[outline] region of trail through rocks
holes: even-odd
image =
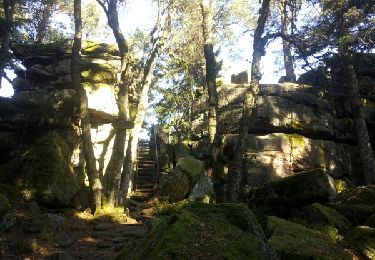
[[[102,214],[96,217],[86,212],[80,212],[73,210],[54,210],[40,209],[36,203],[26,203],[14,212],[14,225],[10,230],[0,233],[0,259],[114,259],[120,250],[128,246],[133,246],[135,242],[143,237],[146,231],[146,225],[141,221],[136,220],[137,215],[132,214],[133,218],[121,213]]]

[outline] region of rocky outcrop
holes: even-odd
[[[12,98],[0,98],[0,154],[4,156],[0,160],[0,182],[17,186],[23,193],[25,199],[34,199],[43,204],[64,206],[72,204],[72,198],[77,199],[76,193],[85,185],[84,161],[81,149],[79,125],[79,118],[76,93],[71,81],[71,41],[61,43],[22,45],[13,45],[14,56],[19,60],[21,65],[15,71],[17,76],[13,83],[15,93]],[[100,168],[103,172],[111,153],[111,135],[112,124],[117,120],[117,107],[113,85],[116,80],[116,69],[120,64],[116,46],[91,42],[84,42],[82,53],[81,68],[82,82],[88,95],[89,109],[93,129],[92,136],[96,156],[99,160]]]
[[[331,102],[328,91],[329,79],[324,78],[324,82],[317,86],[290,83],[261,85],[250,119],[250,127],[247,140],[247,148],[244,158],[246,183],[251,186],[258,186],[278,178],[289,176],[300,171],[323,167],[332,177],[350,180],[361,178],[358,151],[353,131],[353,122],[350,117],[350,113],[343,103]],[[219,85],[219,117],[218,129],[224,140],[224,152],[223,163],[226,167],[225,171],[230,171],[231,160],[236,147],[239,122],[242,115],[242,106],[248,85]],[[207,135],[207,112],[206,108],[207,97],[203,95],[194,102],[193,109],[194,120],[192,121],[194,154],[199,158],[204,158],[208,156],[207,143],[205,139]],[[371,84],[366,86],[360,83],[360,88],[363,95],[369,129],[375,122],[375,107],[371,100],[371,91],[369,87],[373,89],[375,80],[370,79]],[[356,67],[359,81],[375,73],[371,64],[372,59],[368,61],[363,57],[370,65]],[[321,80],[325,71],[317,70],[314,75],[318,73]],[[306,79],[306,83],[316,84],[316,81],[310,81]],[[375,142],[375,138],[370,130],[371,139]]]

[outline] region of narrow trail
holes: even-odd
[[[122,213],[116,212],[109,214],[105,214],[95,217],[86,212],[81,212],[73,210],[51,210],[39,208],[36,203],[26,203],[15,211],[15,223],[9,232],[0,232],[0,259],[113,259],[125,247],[134,245],[136,241],[143,238],[147,228],[146,222],[147,218],[137,215],[140,210],[136,205],[131,210],[131,217]],[[144,203],[139,200],[140,205]]]

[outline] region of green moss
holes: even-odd
[[[271,236],[268,241],[279,253],[282,259],[335,259],[339,260],[348,259],[352,259],[350,255],[345,250],[345,249],[335,243],[330,237],[319,232],[305,227],[299,224],[294,223],[272,216],[268,218],[268,232]]]
[[[81,73],[84,82],[99,83],[114,83],[116,79],[115,70],[115,69],[110,66],[111,65],[105,64],[95,63],[88,60],[89,61],[83,61],[81,64]]]
[[[118,48],[116,44],[111,44],[99,43],[91,41],[84,41],[82,45],[82,53],[91,57],[99,56],[99,57],[105,54],[113,55],[114,56],[118,56],[119,54]]]
[[[303,216],[309,225],[314,226],[320,226],[318,225],[329,227],[327,230],[329,231],[330,234],[331,227],[336,228],[343,233],[345,233],[350,229],[351,225],[348,219],[339,213],[335,209],[328,207],[324,206],[318,203],[314,203],[314,204],[307,206],[303,209],[303,213],[299,216]],[[327,228],[323,228],[323,230],[325,229]]]
[[[374,228],[370,228],[366,226],[359,226],[355,228],[353,233],[351,239],[352,244],[362,251],[362,253],[368,257],[368,259],[375,259],[375,230]]]
[[[175,203],[161,203],[156,205],[156,210],[158,214],[165,215],[169,215],[177,213],[187,205],[191,201],[184,199],[186,200],[182,200]]]
[[[40,138],[28,149],[21,155],[17,156],[3,167],[1,171],[2,178],[10,176],[6,183],[15,185],[30,199],[37,198],[40,202],[49,203],[59,203],[67,205],[70,203],[70,200],[79,189],[77,181],[72,167],[70,163],[71,152],[68,146],[62,138],[56,132],[52,132]]]
[[[290,143],[294,146],[302,148],[306,146],[306,142],[304,141],[307,139],[302,136],[297,134],[288,134],[287,136],[289,139]]]
[[[13,205],[22,200],[22,196],[20,192],[17,187],[4,184],[1,184],[0,182],[0,194],[3,194],[9,201]]]
[[[341,215],[345,216],[353,225],[363,225],[370,216],[375,213],[375,205],[357,204],[350,205],[346,204],[339,204],[337,203],[333,204],[333,203],[328,205],[328,206],[333,208],[338,211]]]
[[[338,195],[337,201],[338,201],[345,204],[362,204],[375,205],[375,185],[369,185],[365,186],[361,186],[345,190]]]
[[[291,128],[298,130],[303,130],[304,128],[304,123],[301,121],[297,121],[299,120],[292,119],[291,122]]]
[[[0,193],[0,219],[1,221],[1,217],[7,213],[11,208],[11,205],[9,201],[5,196]]]
[[[122,252],[121,257],[128,259],[275,259],[275,255],[272,249],[267,244],[263,233],[253,214],[244,206],[232,204],[206,204],[194,202],[189,204],[178,213],[171,216],[158,219],[153,223],[151,230],[147,235],[144,241],[137,245],[134,249],[127,252]]]
[[[187,156],[178,160],[177,166],[179,167],[185,172],[189,175],[189,177],[193,179],[195,181],[194,182],[198,180],[203,173],[204,167],[204,166],[203,162],[197,159],[192,156]]]
[[[373,214],[366,220],[365,225],[371,227],[371,228],[375,228],[375,213]]]
[[[39,246],[36,240],[34,239],[29,239],[25,240],[21,240],[15,243],[15,251],[19,254],[28,254],[37,252]]]

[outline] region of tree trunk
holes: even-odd
[[[91,138],[91,128],[88,109],[88,102],[85,90],[81,84],[80,65],[81,35],[82,37],[81,28],[81,0],[74,0],[74,11],[75,31],[73,48],[72,53],[71,67],[72,71],[72,83],[77,92],[79,103],[81,123],[82,145],[86,163],[87,174],[89,178],[89,184],[91,192],[91,211],[94,213],[101,208],[101,185],[99,175],[96,166],[96,160],[94,154]]]
[[[212,14],[212,10],[210,0],[202,0],[201,3],[202,20],[202,24],[204,44],[204,55],[206,63],[205,73],[206,79],[206,86],[208,93],[208,106],[209,110],[208,115],[208,125],[209,139],[211,146],[213,143],[216,135],[217,129],[217,113],[218,101],[216,83],[216,64],[215,55],[213,49]]]
[[[292,55],[291,48],[291,44],[286,39],[286,37],[282,37],[283,50],[284,66],[286,74],[286,80],[289,82],[295,82],[296,80],[296,76],[294,70],[294,58]],[[287,0],[285,0],[280,2],[281,22],[281,27],[282,35],[284,36],[288,36],[289,34],[288,29],[289,19],[295,19],[293,18],[294,17],[290,18],[289,17],[287,9]]]
[[[353,66],[349,66],[349,79],[351,83],[349,90],[349,95],[352,110],[352,114],[354,122],[355,131],[361,159],[364,178],[366,184],[373,184],[375,181],[375,165],[374,156],[366,124],[364,111],[363,106],[360,95],[358,86],[358,82],[356,76]]]
[[[3,6],[5,17],[4,25],[5,25],[2,32],[1,41],[0,63],[0,90],[2,86],[2,80],[5,75],[5,68],[6,64],[9,60],[9,54],[10,40],[13,24],[13,20],[15,5],[15,1],[13,0],[3,0]]]
[[[227,201],[237,202],[242,200],[243,184],[243,174],[245,170],[243,162],[246,150],[246,141],[250,124],[250,118],[255,102],[256,97],[259,90],[259,82],[262,76],[260,66],[261,57],[265,55],[265,46],[267,42],[262,36],[270,10],[270,0],[263,0],[260,11],[260,15],[257,22],[257,26],[254,34],[252,67],[250,89],[246,92],[242,115],[240,122],[238,138],[238,142],[236,146],[234,157],[229,171],[227,193]]]
[[[119,90],[117,98],[117,103],[119,111],[119,120],[124,121],[129,121],[129,99],[128,101],[129,89],[125,82],[125,79],[127,67],[128,46],[119,25],[118,18],[118,1],[116,0],[103,1],[97,0],[97,1],[102,7],[107,17],[109,26],[112,30],[114,36],[120,53],[121,65],[118,74]],[[126,129],[115,129],[116,133],[113,147],[113,151],[105,174],[107,183],[106,192],[108,196],[108,201],[109,205],[114,206],[116,202],[120,186],[121,176],[121,172],[124,160],[124,154],[126,139]]]
[[[359,91],[356,75],[351,60],[352,58],[349,50],[341,50],[341,56],[335,56],[332,61],[333,82],[334,82],[336,90],[340,90],[345,96],[350,105],[351,111],[351,115],[353,120],[354,132],[358,146],[362,169],[363,177],[366,184],[371,184],[375,182],[375,173],[374,156],[365,120],[365,115],[361,98]],[[340,101],[345,101],[342,95],[339,97]]]

